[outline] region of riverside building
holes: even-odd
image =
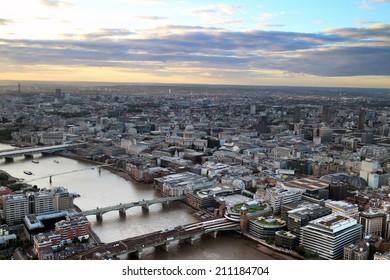
[[[362,225],[358,224],[356,219],[355,219],[337,214],[332,214],[310,221],[308,225],[302,227],[301,232],[300,243],[304,248],[312,251],[318,253],[319,257],[323,259],[339,259],[343,257],[344,246],[357,242],[360,239],[362,230]]]

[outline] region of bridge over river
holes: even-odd
[[[186,196],[182,195],[183,196],[167,197],[160,198],[149,200],[143,200],[136,202],[125,203],[121,203],[117,205],[104,207],[98,207],[94,209],[90,210],[86,210],[81,212],[84,216],[96,215],[97,220],[101,221],[104,214],[108,212],[115,211],[119,211],[120,216],[125,216],[126,214],[126,210],[135,207],[141,207],[146,210],[149,209],[149,206],[154,204],[161,203],[167,204],[171,201],[185,200]]]
[[[0,159],[4,158],[8,161],[12,161],[16,157],[23,156],[32,158],[34,154],[52,154],[57,152],[61,152],[69,148],[70,147],[77,146],[80,144],[63,144],[61,145],[56,145],[50,146],[38,147],[23,149],[15,149],[13,150],[0,152]]]
[[[136,254],[137,258],[142,258],[142,254],[149,248],[156,248],[161,247],[166,250],[182,242],[190,242],[191,244],[198,239],[204,234],[211,234],[215,237],[217,237],[217,232],[225,230],[239,230],[240,227],[238,222],[231,221],[225,218],[220,218],[211,220],[189,224],[163,230],[135,237],[129,238],[119,241],[99,245],[82,253],[73,256],[68,259],[79,259],[83,260],[92,259],[109,258],[121,256],[127,256],[130,254]]]

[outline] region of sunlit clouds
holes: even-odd
[[[123,0],[95,2],[89,1],[20,0],[9,1],[9,5],[0,4],[0,69],[2,79],[29,80],[61,80],[135,82],[200,83],[278,85],[310,85],[376,87],[390,87],[390,26],[385,20],[384,10],[389,11],[389,1],[348,1],[356,10],[356,15],[349,14],[349,24],[335,23],[325,11],[309,11],[295,5],[272,5],[263,0],[260,7],[249,3],[251,1],[218,3],[213,4],[208,1],[191,2],[187,1],[150,1]]]

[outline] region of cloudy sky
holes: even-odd
[[[254,0],[242,1],[132,0],[0,0],[0,80],[41,80],[180,83],[319,86],[374,87],[390,87],[390,0]]]

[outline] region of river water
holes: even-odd
[[[40,188],[48,188],[62,186],[81,195],[73,202],[83,210],[87,210],[116,204],[160,197],[159,192],[154,189],[152,184],[146,184],[133,181],[128,181],[102,168],[100,175],[96,165],[58,156],[52,156],[44,157],[37,155],[33,158],[40,163],[35,163],[30,159],[22,157],[15,158],[13,162],[7,162],[3,159],[0,160],[0,170],[4,170],[14,177],[23,179],[32,185],[36,185]],[[103,214],[103,222],[98,222],[94,216],[88,217],[93,230],[103,242],[117,241],[122,239],[197,221],[193,214],[195,210],[181,202],[171,202],[168,207],[164,207],[160,204],[151,205],[149,211],[145,212],[139,207],[132,208],[126,211],[126,217],[122,219],[116,211]],[[220,233],[216,239],[209,237],[204,237],[195,245],[185,244],[168,252],[162,251],[151,252],[144,258],[149,259],[251,259],[265,260],[273,258],[253,248],[256,243],[242,238],[238,233]],[[10,145],[0,144],[0,150],[13,149]],[[31,171],[34,175],[26,175],[23,171]],[[48,175],[54,175],[50,184]]]

